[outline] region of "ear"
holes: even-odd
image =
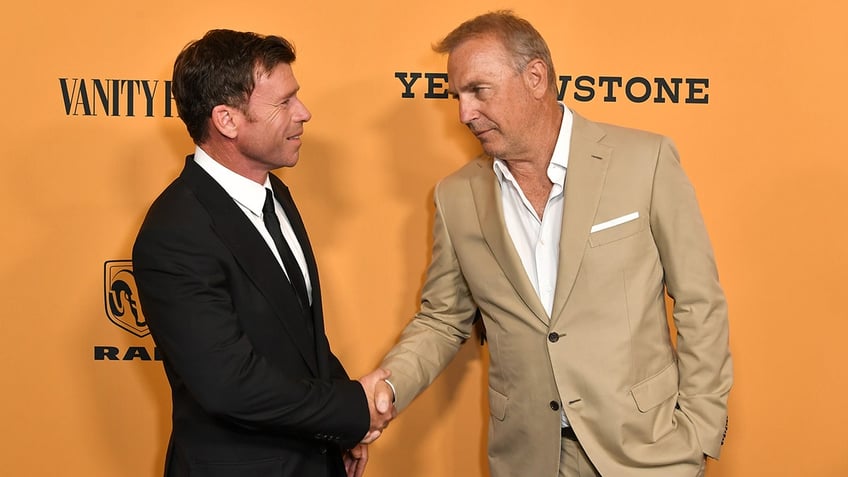
[[[538,99],[542,97],[546,94],[548,87],[548,71],[544,62],[540,59],[534,59],[529,62],[525,68],[524,74],[526,86],[533,96]]]
[[[239,119],[238,112],[233,107],[225,105],[218,105],[213,108],[210,120],[213,127],[222,135],[230,139],[234,139],[237,135],[238,131],[238,123]]]

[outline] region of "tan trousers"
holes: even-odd
[[[594,465],[591,463],[582,447],[577,441],[565,438],[562,438],[562,444],[559,472],[559,477],[601,477]]]
[[[588,458],[585,452],[579,442],[569,439],[563,438],[562,443],[561,456],[559,470],[559,477],[602,477]],[[699,471],[696,477],[704,477],[705,473],[705,462],[703,462]]]

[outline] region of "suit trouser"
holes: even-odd
[[[562,437],[561,442],[562,447],[560,456],[559,477],[601,477],[597,470],[588,458],[584,450],[578,441],[572,438]]]
[[[562,445],[559,472],[559,477],[601,477],[601,475],[588,458],[584,450],[578,441],[574,439],[563,437],[561,444]],[[705,461],[701,467],[696,477],[704,477],[705,473]]]

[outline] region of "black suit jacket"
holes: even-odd
[[[277,177],[270,175],[275,195],[284,208],[304,252],[313,289],[313,306],[305,312],[299,304],[294,291],[265,241],[226,191],[189,156],[182,174],[154,201],[138,234],[133,251],[134,271],[141,303],[151,333],[160,350],[172,391],[173,427],[166,463],[165,476],[344,476],[341,452],[356,445],[368,430],[370,421],[366,397],[359,383],[350,379],[330,349],[324,330],[320,288],[315,260],[301,219],[286,186]]]

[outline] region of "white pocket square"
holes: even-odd
[[[635,220],[639,217],[639,212],[637,211],[600,223],[596,224],[591,227],[590,233],[594,233],[628,222]]]

